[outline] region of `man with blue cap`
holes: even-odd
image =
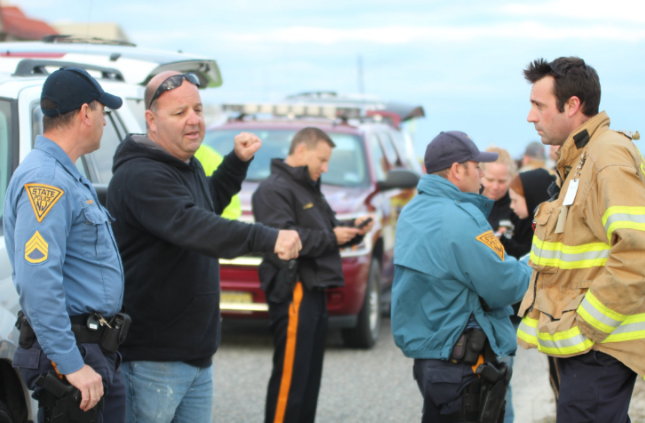
[[[418,183],[418,194],[403,210],[398,221],[394,253],[395,275],[392,290],[392,330],[395,342],[405,355],[414,359],[414,375],[424,399],[423,422],[459,423],[464,422],[498,423],[504,419],[504,397],[510,378],[510,369],[496,358],[514,354],[516,347],[515,334],[509,317],[512,313],[511,305],[520,300],[528,287],[530,268],[507,254],[486,220],[494,202],[479,194],[481,175],[479,162],[493,162],[498,158],[496,153],[481,152],[465,133],[457,131],[441,132],[427,147],[425,158],[426,173]]]
[[[127,315],[121,313],[124,286],[123,269],[111,227],[111,217],[99,201],[93,185],[80,173],[75,164],[80,157],[99,148],[105,122],[105,108],[119,109],[123,99],[105,92],[96,80],[81,68],[62,68],[49,75],[44,84],[40,104],[43,115],[44,134],[36,138],[34,147],[16,170],[9,185],[4,206],[4,222],[6,247],[13,270],[13,282],[19,294],[21,307],[17,324],[21,332],[20,345],[14,356],[13,365],[19,368],[26,383],[39,403],[38,422],[75,421],[120,422],[125,420],[125,393],[122,375],[119,370],[120,358],[116,350],[125,337],[129,323]]]

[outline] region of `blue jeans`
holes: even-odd
[[[126,386],[126,422],[131,423],[201,423],[212,422],[213,393],[213,370],[212,365],[207,368],[198,368],[182,362],[165,362],[133,361],[123,363],[121,367],[123,372]]]
[[[510,382],[505,397],[506,402],[504,419],[504,423],[513,423],[514,419],[514,411],[512,401],[512,381]],[[506,356],[504,357],[500,357],[499,361],[506,363],[512,371],[513,366],[514,358],[513,356]]]

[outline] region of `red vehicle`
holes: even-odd
[[[394,271],[393,252],[396,222],[401,209],[413,196],[421,172],[419,163],[408,153],[403,133],[396,126],[383,122],[391,118],[391,112],[386,111],[363,122],[302,116],[298,118],[288,111],[293,107],[262,105],[257,110],[273,112],[268,119],[258,119],[256,115],[242,114],[222,125],[211,127],[207,130],[204,143],[217,151],[231,151],[233,137],[241,132],[250,132],[259,136],[263,143],[250,166],[240,194],[243,213],[240,220],[252,223],[251,197],[260,182],[270,174],[270,158],[286,158],[292,137],[299,130],[308,126],[316,126],[330,135],[336,145],[333,151],[328,172],[322,176],[322,191],[340,221],[350,220],[368,213],[374,215],[376,224],[360,245],[341,250],[345,287],[327,290],[329,327],[341,328],[345,346],[371,348],[379,337],[381,312],[389,310],[390,294]],[[221,259],[221,311],[224,318],[268,318],[268,307],[261,289],[257,269],[262,257],[245,256],[232,260]],[[349,112],[356,113],[357,109],[336,109],[335,113]],[[274,116],[279,110],[289,118]],[[331,109],[319,110],[319,114],[329,114]]]

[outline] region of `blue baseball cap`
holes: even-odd
[[[466,133],[459,131],[446,131],[441,133],[433,139],[427,147],[424,160],[427,174],[440,171],[451,167],[453,163],[460,163],[468,161],[481,162],[493,162],[497,160],[499,154],[488,152],[481,152]]]
[[[50,109],[42,108],[43,115],[50,117],[55,117],[80,108],[84,103],[88,104],[95,100],[107,107],[111,109],[117,109],[121,107],[123,102],[120,97],[105,92],[97,81],[84,69],[71,67],[67,68],[61,68],[50,74],[45,81],[40,99],[48,99],[56,104],[56,108]]]

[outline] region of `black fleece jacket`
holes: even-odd
[[[142,135],[129,135],[117,149],[114,157],[113,176],[108,188],[107,207],[114,218],[113,229],[121,255],[125,274],[124,306],[132,318],[132,325],[126,340],[120,348],[124,361],[182,361],[201,367],[210,365],[212,356],[218,348],[220,336],[220,318],[219,257],[231,258],[253,252],[260,253],[273,252],[279,231],[259,224],[253,225],[225,219],[218,216],[240,189],[250,163],[239,160],[233,152],[227,155],[212,177],[207,178],[200,163],[194,157],[187,163],[175,158]]]
[[[351,226],[353,222],[341,223],[335,217],[335,213],[328,204],[320,190],[320,180],[315,183],[311,180],[307,167],[293,167],[288,165],[281,159],[272,159],[271,164],[271,175],[263,181],[253,195],[252,200],[255,220],[275,228],[297,230],[302,243],[302,249],[297,260],[299,273],[303,283],[308,289],[317,288],[339,287],[344,285],[342,266],[339,248],[360,243],[364,237],[358,235],[347,243],[339,246],[333,229],[337,226]],[[265,258],[259,268],[259,275],[263,289],[269,289],[279,269]]]

